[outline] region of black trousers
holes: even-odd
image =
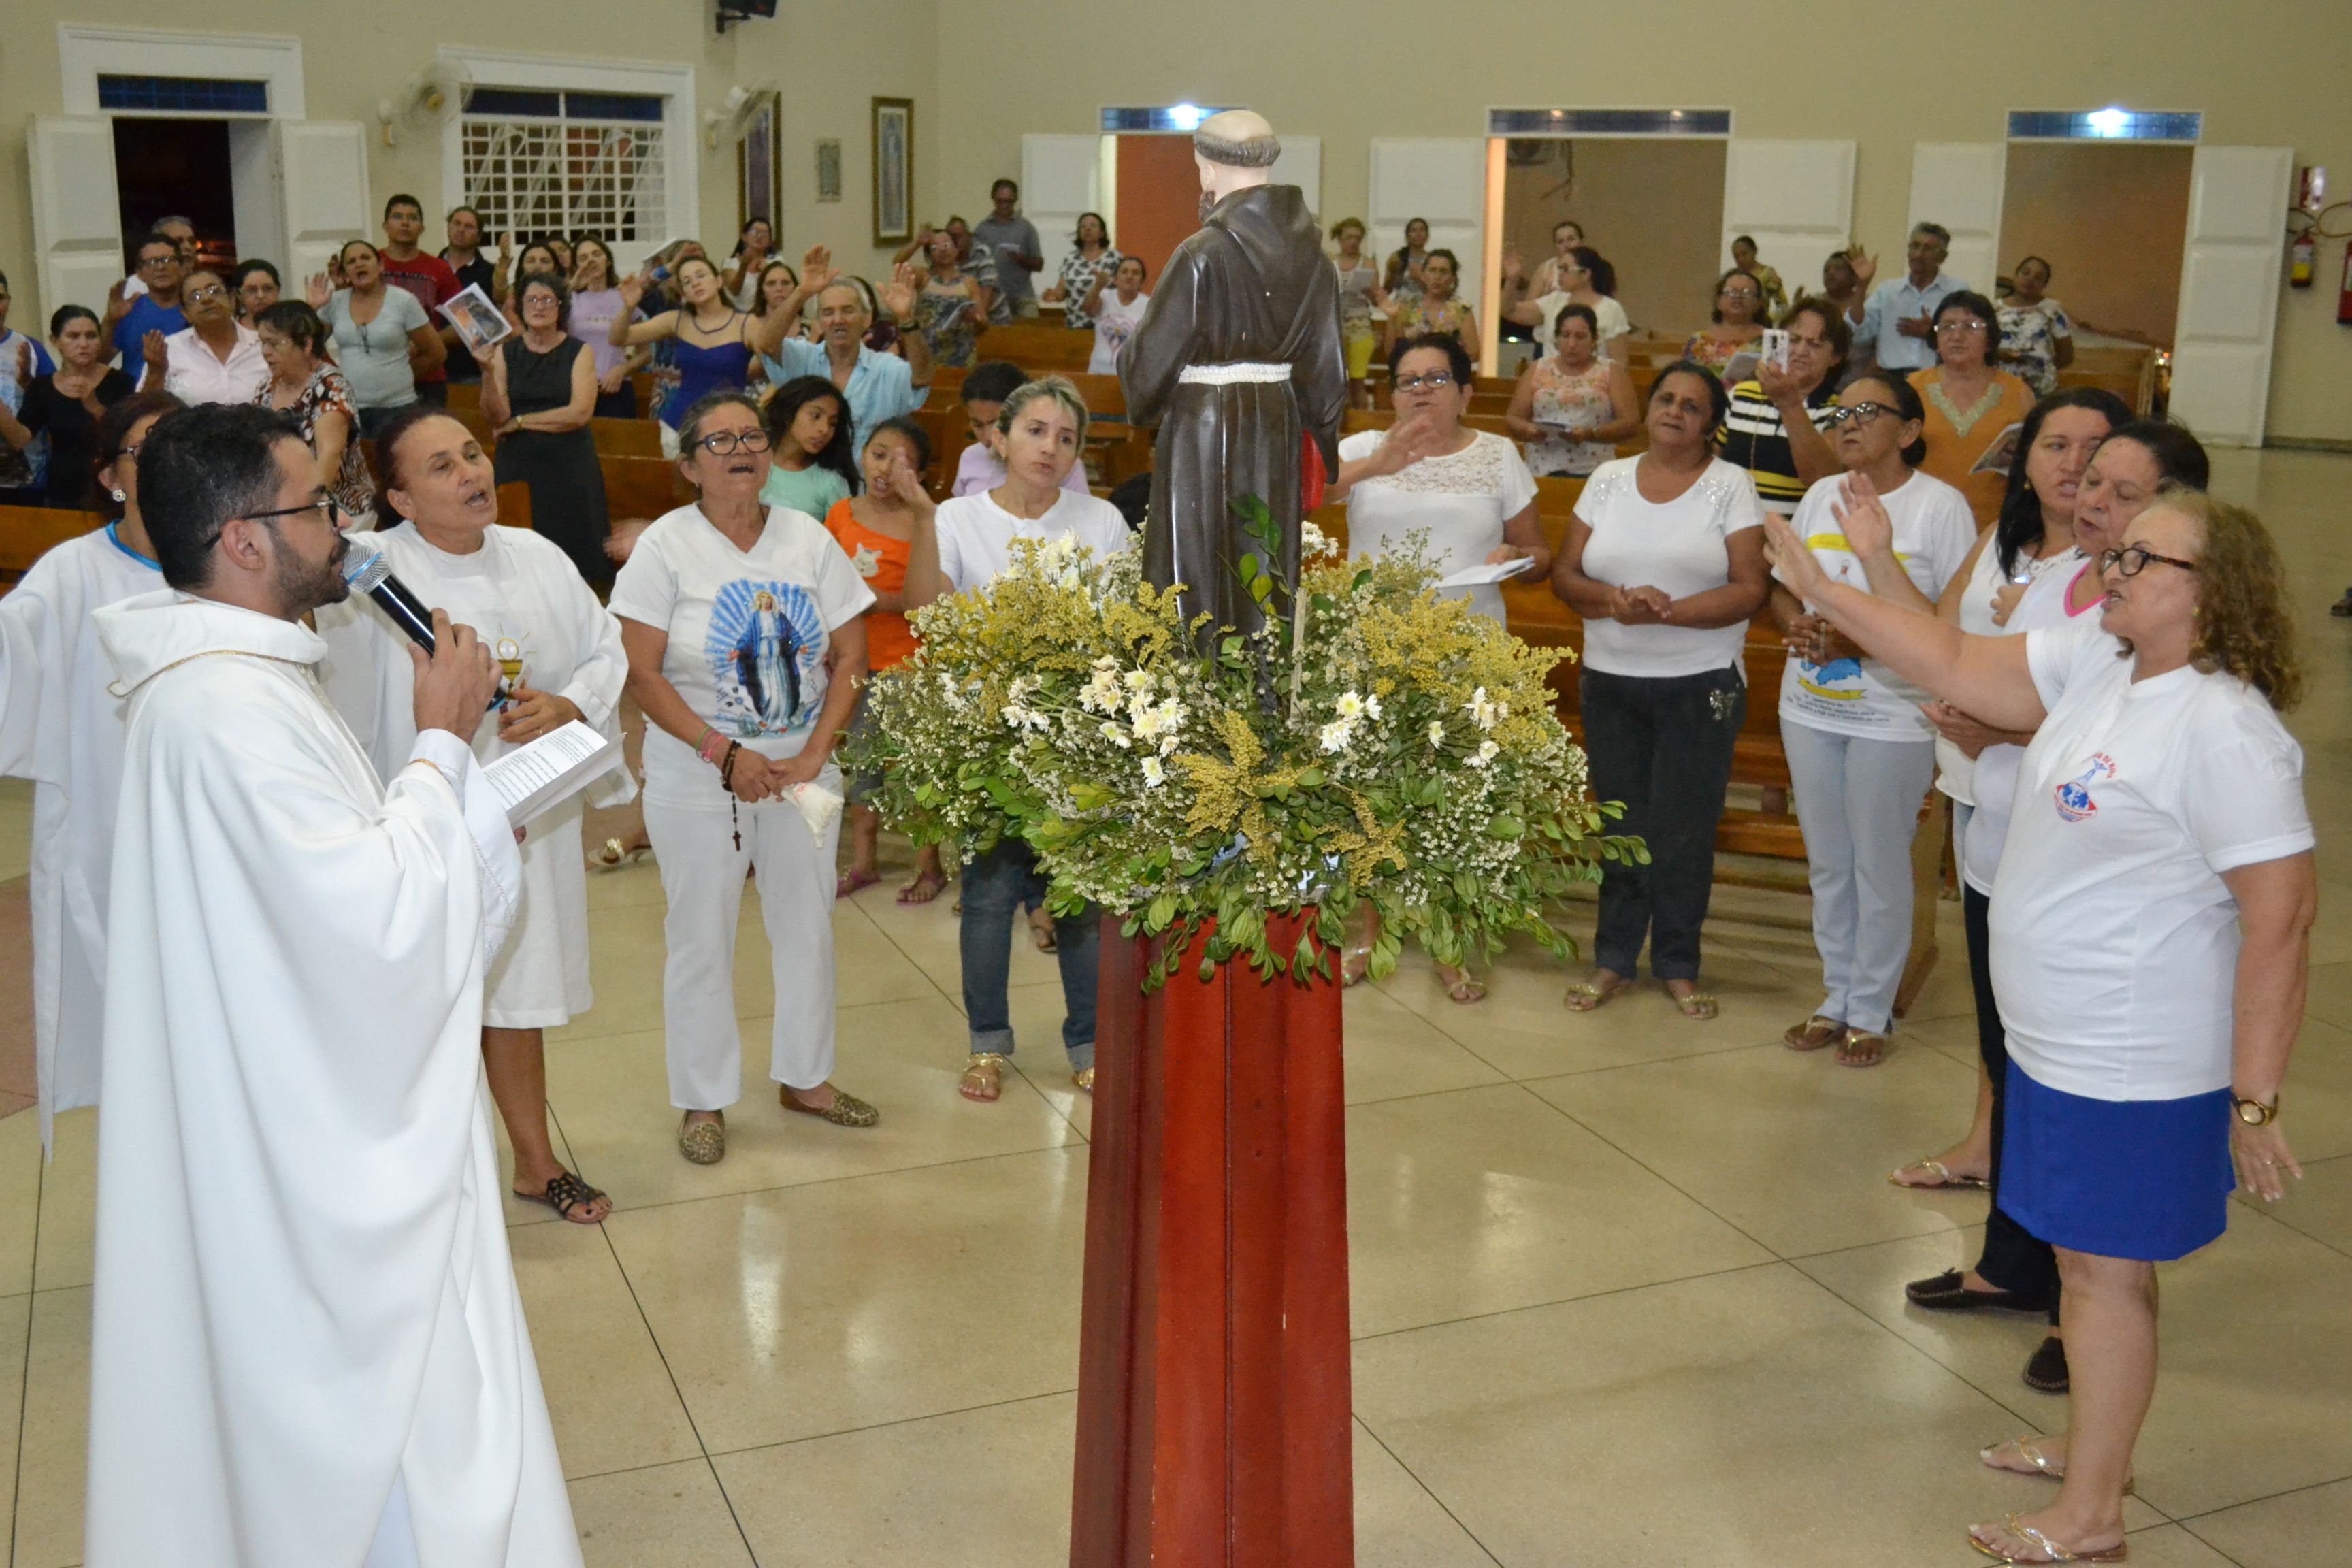
[[[1736,740],[1745,715],[1747,691],[1737,665],[1689,677],[1635,678],[1584,669],[1580,675],[1580,705],[1592,795],[1597,800],[1622,802],[1626,815],[1608,831],[1642,837],[1652,858],[1648,867],[1608,863],[1604,868],[1593,957],[1599,967],[1634,977],[1646,938],[1654,974],[1660,979],[1696,980],[1700,967],[1700,935],[1711,897],[1715,836],[1724,807]]]
[[[1990,981],[1989,957],[1989,897],[1964,885],[1963,899],[1969,962],[1977,1015],[1980,1056],[1991,1084],[1990,1202],[1984,1247],[1975,1271],[1994,1286],[2032,1299],[2047,1296],[2051,1323],[2058,1323],[2060,1281],[2053,1248],[2027,1231],[1999,1206],[2004,1136],[2005,1083],[2008,1062],[2005,1037]]]

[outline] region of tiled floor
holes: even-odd
[[[1899,1283],[1972,1255],[1983,1199],[1895,1190],[1884,1172],[1950,1140],[1967,1119],[1974,1050],[1957,910],[1945,910],[1942,964],[1882,1070],[1854,1073],[1771,1043],[1817,999],[1801,897],[1724,888],[1709,936],[1720,1020],[1690,1025],[1648,988],[1588,1017],[1559,1008],[1560,973],[1524,955],[1505,963],[1483,1006],[1451,1005],[1423,963],[1347,998],[1360,1560],[1366,1564],[1960,1565],[1964,1522],[2034,1503],[2047,1485],[1980,1468],[1979,1446],[2063,1422],[2063,1406],[2017,1380],[2038,1326],[1907,1310]],[[961,1033],[950,907],[901,910],[886,881],[839,913],[841,1081],[883,1107],[880,1129],[850,1133],[777,1112],[761,1079],[771,1006],[755,902],[748,906],[738,984],[751,1068],[724,1164],[698,1169],[674,1153],[659,1041],[660,888],[650,867],[593,879],[599,1008],[550,1044],[551,1097],[568,1155],[621,1205],[600,1232],[514,1207],[514,1252],[591,1564],[1050,1565],[1066,1562],[1088,1108],[1057,1067],[1054,968],[1024,945],[1014,962],[1024,1068],[993,1108],[956,1098]],[[2352,1552],[2352,868],[2346,625],[2323,614],[2352,573],[2336,497],[2352,481],[2352,460],[2274,453],[2225,458],[2221,490],[2260,505],[2290,546],[2315,679],[2300,727],[2327,878],[2306,1036],[2286,1093],[2309,1180],[2275,1211],[2240,1205],[2226,1240],[2165,1272],[2165,1373],[2139,1455],[2132,1560],[2159,1568],[2321,1568]],[[62,1568],[79,1560],[94,1119],[72,1114],[46,1168],[30,1114],[0,1121],[0,1489],[20,1568]]]

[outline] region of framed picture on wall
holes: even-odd
[[[816,200],[820,203],[837,203],[843,199],[843,163],[842,142],[837,139],[824,139],[815,142],[816,184]]]
[[[914,105],[910,99],[872,99],[872,161],[874,189],[873,243],[877,247],[901,244],[912,237],[912,121]]]
[[[778,142],[780,121],[780,94],[771,91],[761,95],[761,102],[738,148],[740,202],[739,229],[758,218],[770,223],[772,235],[781,231],[781,172]]]

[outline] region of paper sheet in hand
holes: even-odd
[[[485,765],[484,772],[506,809],[510,825],[520,828],[587,786],[621,761],[621,746],[584,722],[574,721]]]
[[[1499,583],[1530,569],[1534,563],[1531,557],[1521,557],[1497,564],[1483,563],[1467,567],[1439,579],[1435,586],[1442,588],[1469,587]]]

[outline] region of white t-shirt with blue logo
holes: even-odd
[[[1991,974],[2011,1059],[2040,1085],[2107,1101],[2176,1100],[2227,1087],[2231,1079],[2234,974],[2240,942],[2236,906],[2221,873],[2310,850],[2315,843],[2302,789],[2302,752],[2263,697],[2236,678],[2186,668],[2137,682],[2117,640],[2089,622],[2026,633],[2029,668],[2049,714],[2025,752],[1990,908]]]
[[[1778,708],[1780,721],[1865,740],[1932,742],[1936,732],[1918,709],[1930,695],[1894,674],[1875,658],[1843,658],[1818,666],[1791,655],[1785,665]],[[1979,531],[1966,499],[1955,487],[1916,470],[1902,486],[1880,497],[1893,524],[1893,548],[1909,580],[1932,603],[1965,562]],[[1865,593],[1872,592],[1863,564],[1849,548],[1834,509],[1843,473],[1820,480],[1808,489],[1790,522],[1829,577]]]
[[[749,552],[740,551],[691,504],[666,514],[646,529],[617,576],[609,605],[613,615],[667,633],[663,674],[694,712],[727,737],[772,759],[793,756],[803,747],[822,710],[828,684],[825,664],[832,632],[864,613],[875,599],[844,552],[817,521],[791,509],[771,508],[761,534]],[[689,743],[649,724],[645,747],[646,800],[657,805],[716,807],[729,799],[717,769],[698,757]]]

